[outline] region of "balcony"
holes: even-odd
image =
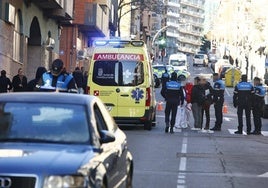
[[[167,13],[168,18],[169,17],[171,17],[180,18],[180,14],[178,13],[176,13],[169,11]]]
[[[167,5],[172,7],[176,7],[180,8],[180,4],[178,3],[172,2],[168,2]]]
[[[33,1],[28,1],[33,3],[36,5],[44,11],[44,15],[52,19],[59,20],[57,21],[63,22],[70,21],[73,17],[73,0],[31,0]]]
[[[167,29],[166,33],[167,37],[179,38],[177,37],[179,37],[179,33],[177,32],[168,31]]]
[[[191,11],[183,9],[179,12],[182,14],[188,15],[194,17],[199,18],[203,18],[204,20],[204,14],[202,13],[197,12],[193,11]]]
[[[201,3],[195,3],[188,0],[181,0],[180,4],[181,2],[181,6],[182,5],[190,6],[198,9],[204,10],[204,5]]]
[[[102,37],[109,36],[109,15],[105,13],[105,12],[100,5],[91,3],[86,3],[85,6],[85,16],[84,20],[82,24],[79,24],[79,29],[80,27],[81,31],[85,32],[91,37]]]

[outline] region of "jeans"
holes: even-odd
[[[194,127],[197,128],[202,128],[202,106],[198,105],[198,103],[193,103],[192,106],[192,111],[194,119]]]

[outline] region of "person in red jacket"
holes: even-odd
[[[190,117],[191,108],[192,104],[191,105],[192,100],[191,102],[192,89],[194,85],[192,82],[187,82],[185,85],[184,91],[185,89],[185,95],[187,96],[185,96],[187,104],[186,103],[185,109],[186,107],[185,111],[187,126],[190,127],[190,119],[189,121]]]

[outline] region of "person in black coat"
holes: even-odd
[[[204,91],[200,83],[201,79],[199,77],[195,77],[194,80],[194,85],[192,89],[191,99],[192,105],[192,111],[194,119],[194,128],[201,129],[202,127],[202,106],[205,100]]]
[[[14,92],[18,92],[27,91],[27,80],[26,76],[23,75],[23,73],[22,68],[19,68],[18,73],[17,75],[13,77],[12,81],[13,89]]]
[[[11,90],[12,88],[12,84],[9,78],[6,77],[6,71],[4,70],[1,71],[0,82],[0,93],[6,93],[6,92]]]
[[[83,94],[84,93],[83,88],[83,81],[84,83],[83,78],[84,80],[83,74],[79,67],[76,67],[75,70],[72,75],[73,75],[75,81],[78,89],[78,93],[81,94]]]
[[[47,72],[46,68],[44,67],[38,67],[36,73],[35,79],[32,80],[28,82],[27,87],[27,91],[35,91],[37,88],[36,87],[40,81],[40,80],[42,77],[43,73]]]

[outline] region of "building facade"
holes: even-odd
[[[178,28],[179,32],[178,45],[178,51],[191,54],[196,53],[199,51],[201,44],[201,37],[205,34],[203,33],[204,29],[205,12],[204,8],[205,0],[180,0],[180,21],[184,24]]]
[[[89,66],[89,62],[92,54],[92,45],[93,41],[99,38],[109,38],[115,36],[117,28],[117,16],[118,0],[74,0],[74,18],[71,23],[67,23],[62,25],[62,34],[60,42],[60,57],[65,63],[66,70],[71,72],[77,67],[84,67],[85,70],[87,70]]]
[[[34,78],[37,67],[43,66],[49,69],[53,58],[59,57],[59,40],[61,33],[61,24],[70,22],[73,17],[73,0],[52,0],[48,1],[28,0],[18,1],[20,0],[1,0],[0,3],[0,70],[7,70],[7,76],[11,78],[17,74],[18,68],[22,68],[29,80]]]

